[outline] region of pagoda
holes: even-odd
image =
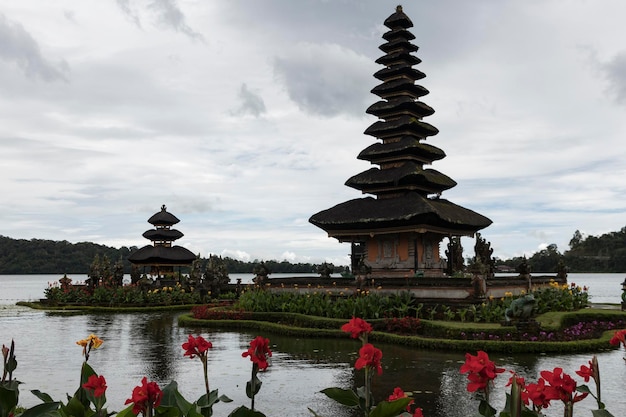
[[[443,192],[456,186],[456,181],[436,170],[424,167],[447,156],[442,150],[423,141],[437,134],[439,130],[422,119],[433,114],[434,110],[419,99],[430,92],[414,82],[425,77],[424,73],[412,67],[422,62],[414,54],[419,48],[410,42],[416,37],[408,30],[414,25],[398,5],[395,13],[388,17],[383,24],[390,30],[382,35],[386,42],[379,47],[385,54],[374,62],[385,66],[373,76],[383,82],[370,91],[382,99],[369,107],[365,112],[380,118],[363,132],[380,140],[361,151],[357,158],[377,165],[348,179],[345,184],[371,196],[347,201],[313,215],[309,221],[327,232],[329,236],[352,244],[352,268],[355,275],[364,270],[373,278],[392,278],[414,276],[438,277],[444,275],[445,260],[440,259],[440,244],[444,237],[474,236],[476,232],[490,225],[491,219],[441,198]]]
[[[167,211],[166,206],[162,205],[161,210],[149,218],[148,222],[154,226],[154,229],[150,229],[143,233],[143,237],[150,240],[152,244],[143,247],[130,255],[129,260],[133,266],[150,267],[150,274],[158,276],[174,273],[174,267],[179,267],[179,276],[180,274],[180,268],[184,266],[190,266],[197,256],[186,248],[171,244],[185,235],[181,231],[170,228],[181,221],[178,218]]]

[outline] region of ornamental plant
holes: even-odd
[[[622,346],[626,349],[626,329],[622,329],[615,332],[613,336],[610,340],[609,343],[614,346]],[[626,357],[624,359],[626,362]]]
[[[341,330],[350,334],[351,338],[360,340],[362,345],[359,351],[359,356],[355,363],[355,370],[364,370],[364,386],[358,387],[356,391],[337,387],[327,388],[321,391],[328,397],[341,404],[360,411],[365,417],[382,417],[411,416],[409,411],[414,401],[404,394],[400,387],[395,388],[393,392],[386,401],[381,401],[375,407],[371,388],[374,372],[378,375],[382,375],[382,351],[368,342],[368,336],[372,331],[372,326],[363,319],[353,316],[350,321],[342,326]],[[416,408],[413,417],[423,417],[421,408]],[[314,416],[321,417],[314,411],[309,409]]]
[[[132,392],[132,396],[126,400],[125,404],[132,404],[132,408],[131,410],[134,415],[138,415],[140,414],[144,417],[154,417],[154,410],[160,406],[163,395],[162,391],[156,382],[148,382],[147,377],[143,377],[140,385],[135,387]]]
[[[561,401],[564,406],[564,417],[574,417],[574,404],[591,395],[596,399],[598,408],[592,411],[593,417],[614,417],[605,407],[601,400],[600,391],[600,375],[597,359],[594,355],[588,366],[583,365],[576,373],[587,382],[592,378],[596,385],[596,395],[592,394],[588,386],[579,384],[569,375],[563,372],[562,368],[556,367],[551,371],[545,370],[540,372],[540,377],[536,383],[525,383],[524,378],[517,376],[514,372],[507,386],[511,386],[511,392],[507,394],[505,409],[498,415],[502,417],[543,417],[542,410],[550,407],[553,401]],[[467,386],[468,392],[476,392],[479,396],[479,415],[485,417],[495,417],[498,411],[489,404],[489,389],[497,374],[502,373],[505,369],[496,367],[485,352],[479,351],[475,357],[467,352],[465,363],[461,366],[460,373],[468,373],[469,382]]]
[[[203,371],[205,387],[206,392],[195,402],[200,409],[201,414],[206,417],[210,417],[213,413],[212,409],[214,404],[220,401],[225,402],[231,402],[232,400],[226,396],[219,396],[218,390],[210,391],[209,387],[208,370],[208,350],[213,347],[212,342],[205,340],[202,336],[194,337],[190,334],[188,337],[188,341],[182,344],[182,348],[185,350],[184,355],[192,359],[196,356],[200,358],[203,367]]]
[[[251,407],[241,406],[232,412],[228,417],[266,417],[262,412],[255,411],[255,397],[258,393],[261,387],[262,383],[256,374],[261,371],[265,371],[269,365],[268,360],[272,355],[269,345],[269,339],[258,336],[250,342],[250,348],[242,353],[242,357],[249,357],[252,363],[251,379],[246,383],[246,394],[251,400]]]

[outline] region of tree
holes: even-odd
[[[570,250],[574,250],[578,248],[581,244],[583,240],[583,236],[579,230],[576,230],[572,238],[569,243]]]

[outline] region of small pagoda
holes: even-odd
[[[365,271],[373,278],[396,278],[416,275],[430,277],[443,276],[446,262],[440,258],[440,244],[443,238],[466,236],[473,237],[476,232],[490,225],[491,219],[441,198],[443,192],[456,186],[456,181],[436,170],[424,167],[447,156],[442,150],[423,141],[439,133],[437,129],[422,119],[435,113],[431,107],[419,100],[430,92],[414,82],[425,77],[424,73],[412,67],[422,61],[413,55],[419,48],[410,42],[416,37],[408,30],[414,25],[398,5],[395,13],[388,17],[383,24],[390,30],[382,35],[386,42],[379,47],[385,54],[375,62],[385,66],[373,76],[383,82],[370,91],[382,99],[369,107],[366,112],[380,118],[363,132],[380,140],[361,151],[357,158],[377,165],[348,179],[345,184],[371,196],[350,200],[313,215],[309,221],[327,232],[329,236],[351,244],[352,269],[356,275]]]
[[[150,267],[150,274],[158,277],[174,274],[174,268],[178,266],[178,275],[181,275],[180,269],[191,265],[196,258],[194,254],[186,248],[171,244],[185,235],[181,232],[171,227],[181,221],[178,218],[167,211],[166,206],[162,205],[161,210],[149,218],[148,222],[154,226],[154,229],[150,229],[143,233],[143,237],[150,240],[152,244],[143,247],[130,255],[129,260],[133,266],[143,267],[145,272],[145,267]]]

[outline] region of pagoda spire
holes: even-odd
[[[491,220],[475,212],[440,198],[443,192],[458,185],[453,179],[434,169],[426,167],[446,156],[443,150],[424,141],[440,133],[437,128],[423,120],[434,113],[433,109],[420,100],[430,92],[415,81],[425,79],[425,74],[414,67],[422,62],[415,54],[419,48],[411,42],[416,38],[409,30],[414,25],[399,5],[395,12],[383,22],[389,30],[382,35],[385,42],[379,48],[384,54],[375,61],[384,67],[373,75],[382,82],[370,91],[381,98],[365,111],[379,119],[365,130],[365,134],[373,137],[378,141],[359,152],[358,159],[369,161],[373,167],[349,178],[344,184],[371,196],[347,201],[313,215],[309,221],[340,241],[352,243],[352,266],[363,264],[372,269],[372,276],[384,277],[402,276],[411,271],[423,270],[428,275],[435,276],[443,274],[444,264],[439,258],[439,244],[444,237],[470,236],[491,224]]]

